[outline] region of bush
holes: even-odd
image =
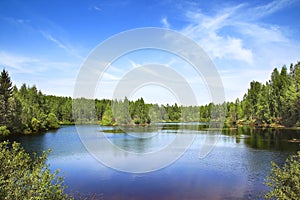
[[[22,200],[29,199],[33,200],[42,199],[55,199],[59,200],[70,199],[68,195],[64,193],[63,178],[57,176],[58,172],[50,173],[49,166],[45,164],[47,157],[47,153],[45,152],[40,156],[35,155],[31,156],[27,153],[24,150],[19,144],[14,142],[10,148],[10,143],[6,141],[1,143],[0,144],[0,199],[8,200],[15,199]]]
[[[283,167],[281,168],[278,166],[273,162],[272,163],[272,169],[270,174],[267,178],[266,185],[272,189],[265,195],[266,200],[267,199],[271,199],[290,200],[298,200],[300,196],[300,150],[297,154],[289,157]]]
[[[59,128],[59,122],[55,114],[51,113],[49,113],[46,119],[47,123],[47,127],[50,129],[55,129]]]
[[[10,132],[7,128],[6,126],[0,126],[0,136],[3,135],[1,136],[6,136],[10,134]]]
[[[39,132],[41,125],[41,123],[37,118],[33,117],[31,121],[32,132],[33,131],[35,133]]]

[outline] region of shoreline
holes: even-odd
[[[300,127],[290,127],[284,126],[280,124],[265,124],[245,123],[235,123],[237,124],[227,123],[225,122],[223,127],[221,128],[224,129],[236,129],[239,127],[243,127],[260,128],[265,129],[263,128],[278,129],[296,130],[300,130]],[[98,121],[93,121],[91,122],[59,122],[60,125],[92,125],[111,126],[118,126],[137,127],[143,127],[150,126],[152,125],[147,123],[143,124],[109,124],[105,125],[100,123],[102,122]],[[169,121],[167,122],[156,122],[159,123],[165,123],[166,125],[169,123],[187,123],[185,124],[191,123],[195,123],[195,121],[192,122],[179,121],[175,121],[173,122]],[[208,123],[209,126],[209,122],[205,121],[196,121],[198,123]],[[210,129],[221,129],[216,127],[217,128],[207,128]]]

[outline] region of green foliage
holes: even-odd
[[[12,96],[12,83],[9,76],[7,71],[3,69],[2,73],[1,71],[0,80],[0,94],[3,95],[4,99],[7,100]]]
[[[118,100],[112,101],[112,109],[114,118],[117,124],[121,125],[125,125],[130,124],[131,120],[131,118],[129,112],[129,101],[126,96],[124,100],[125,101],[116,101]]]
[[[8,128],[12,127],[12,119],[14,107],[13,108],[14,102],[14,101],[12,97],[12,83],[9,76],[7,71],[3,69],[3,70],[0,75],[0,125],[3,125],[8,127]]]
[[[7,128],[6,126],[0,126],[0,136],[3,135],[1,136],[6,136],[10,134],[10,132]]]
[[[265,196],[266,199],[271,199],[294,200],[298,200],[300,196],[300,150],[297,154],[289,157],[283,167],[281,168],[278,166],[273,162],[272,163],[272,169],[270,174],[267,179],[266,184],[267,186],[271,188],[271,189]]]
[[[181,119],[181,110],[176,103],[174,105],[170,106],[167,103],[167,106],[165,108],[167,112],[168,120],[169,121],[180,121]]]
[[[114,119],[112,110],[110,104],[107,104],[106,109],[105,107],[105,111],[102,118],[102,125],[114,125],[114,121],[115,121]]]
[[[59,122],[55,114],[51,113],[49,113],[46,119],[47,125],[48,128],[51,129],[55,129],[59,128]]]
[[[95,103],[96,114],[98,118],[98,120],[102,121],[101,120],[104,114],[106,106],[109,104],[111,104],[111,101],[106,99],[99,100],[97,99],[96,98]]]
[[[34,117],[33,117],[31,121],[31,125],[32,131],[36,133],[40,130],[41,124],[39,120]]]
[[[219,120],[224,119],[226,109],[226,122],[230,124],[237,124],[246,123],[256,125],[281,124],[287,126],[300,126],[300,62],[295,65],[291,65],[289,71],[284,65],[280,71],[276,67],[271,75],[270,81],[263,84],[256,81],[252,81],[248,90],[243,99],[216,105],[212,103],[200,106],[189,106],[169,105],[145,104],[143,97],[133,102],[126,99],[113,101],[104,99],[100,100],[87,99],[83,98],[73,99],[70,97],[61,97],[50,95],[45,95],[34,86],[30,87],[24,84],[19,88],[13,87],[7,71],[3,70],[0,76],[0,126],[6,126],[11,133],[28,133],[39,132],[59,127],[59,124],[86,123],[95,123],[100,122],[104,125],[126,125],[131,124],[144,125],[152,122],[201,121]]]
[[[141,98],[139,99],[133,103],[133,108],[134,108],[132,113],[131,114],[133,117],[135,125],[136,124],[145,124],[150,123],[149,110],[149,106],[146,105],[143,98]]]
[[[47,158],[47,154],[45,151],[43,155],[39,156],[34,155],[33,158],[21,148],[20,144],[14,142],[10,148],[9,142],[2,142],[0,145],[0,199],[8,200],[12,199],[25,200],[30,199],[34,200],[43,199],[58,199],[56,200],[70,199],[67,194],[64,194],[64,190],[63,179],[57,176],[58,172],[52,173],[49,168],[45,163]]]
[[[157,122],[161,122],[163,121],[163,117],[162,114],[161,109],[158,104],[153,104],[155,105],[151,105],[149,108],[149,114],[150,122],[153,123]]]
[[[78,123],[97,122],[97,119],[95,109],[95,100],[88,99],[82,98],[78,98],[80,99],[73,99],[73,106],[72,104],[73,112],[73,116],[74,120]]]
[[[272,72],[270,81],[264,84],[254,81],[250,83],[250,88],[244,96],[241,106],[243,113],[242,119],[243,118],[247,120],[255,122],[257,124],[272,124],[272,123],[285,125],[286,126],[299,126],[300,122],[300,62],[295,65],[291,65],[289,73],[285,65],[280,71],[276,67]]]
[[[0,105],[1,103],[0,112],[0,125],[6,126],[8,130],[12,133],[24,133],[29,134],[35,132],[39,132],[59,127],[59,123],[54,113],[51,113],[52,107],[51,109],[47,103],[47,99],[51,98],[41,93],[35,86],[29,87],[24,84],[21,86],[20,90],[15,86],[13,87],[7,72],[4,69],[0,76]],[[60,105],[60,102],[56,101],[56,105]],[[51,106],[55,107],[53,104]],[[71,106],[71,100],[70,103]]]

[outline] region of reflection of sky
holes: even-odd
[[[281,164],[290,153],[277,150],[266,149],[260,150],[248,147],[245,143],[251,138],[240,138],[238,143],[235,135],[220,135],[217,143],[211,152],[203,159],[199,159],[199,150],[206,138],[210,136],[210,132],[203,131],[199,131],[194,142],[181,158],[171,165],[162,169],[150,173],[138,174],[133,174],[120,172],[107,167],[100,163],[87,152],[81,142],[74,126],[64,126],[55,132],[49,132],[45,134],[29,136],[29,135],[18,137],[18,139],[27,150],[41,151],[52,147],[48,162],[53,170],[56,169],[61,169],[61,174],[65,176],[65,181],[68,186],[67,190],[74,193],[79,192],[82,194],[93,194],[102,196],[106,199],[133,199],[131,198],[143,199],[255,199],[266,189],[263,183],[266,176],[270,168],[270,161],[273,160],[277,163]],[[132,150],[144,152],[162,144],[167,144],[174,136],[174,130],[170,131],[166,130],[163,134],[159,134],[152,138],[141,140],[138,138],[129,137],[131,141],[125,140],[128,136],[124,134],[115,134],[107,133],[107,137],[111,140],[119,144],[120,148],[126,146]],[[79,126],[79,128],[86,130],[87,137],[94,141],[102,138],[94,138],[102,129],[112,129],[112,127],[86,126]],[[143,149],[138,149],[142,146],[137,145],[138,140],[144,144]],[[121,160],[123,155],[118,154],[113,155]],[[185,130],[181,135],[187,135],[190,130]]]

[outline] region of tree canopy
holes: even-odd
[[[0,75],[0,135],[6,135],[10,133],[32,133],[44,131],[49,129],[58,128],[60,124],[85,123],[100,123],[104,125],[113,125],[120,124],[124,125],[131,124],[143,125],[155,122],[175,122],[182,121],[186,122],[205,121],[222,119],[224,111],[226,114],[226,122],[229,124],[239,124],[268,125],[277,124],[285,126],[300,126],[300,62],[295,65],[291,64],[288,70],[285,65],[279,71],[276,67],[272,73],[269,81],[264,84],[256,81],[252,81],[248,90],[245,94],[242,100],[238,99],[234,102],[227,102],[217,105],[210,103],[206,105],[199,106],[163,105],[145,103],[144,99],[140,98],[135,101],[131,101],[126,98],[122,100],[92,99],[64,97],[43,94],[36,86],[28,86],[24,84],[19,88],[13,86],[7,71],[3,69]]]
[[[31,200],[48,199],[55,199],[60,200],[71,199],[68,195],[64,193],[65,186],[63,184],[63,179],[58,176],[58,171],[52,173],[48,167],[45,163],[47,158],[47,153],[45,152],[40,156],[32,156],[25,152],[19,143],[14,143],[10,146],[9,142],[5,141],[0,143],[0,199],[7,200],[15,199],[22,200],[33,199]]]
[[[273,162],[272,163],[272,169],[269,176],[267,177],[266,184],[270,189],[270,190],[265,196],[266,199],[270,199],[293,200],[298,200],[300,196],[300,151],[296,154],[298,155],[293,155],[288,158],[283,166],[284,167],[279,167],[278,165]]]

